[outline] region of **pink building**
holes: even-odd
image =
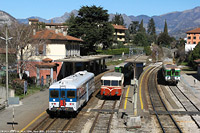
[[[187,42],[185,46],[185,51],[188,52],[189,50],[193,50],[196,45],[200,42],[200,28],[197,28],[186,32],[187,34]]]

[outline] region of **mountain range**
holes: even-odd
[[[147,28],[148,22],[152,17],[155,21],[156,31],[158,34],[163,31],[164,27],[165,19],[167,22],[169,34],[175,37],[176,38],[183,37],[181,38],[186,37],[186,33],[185,32],[194,28],[200,27],[200,6],[199,6],[192,9],[178,12],[178,11],[165,14],[157,16],[153,16],[151,17],[146,15],[132,16],[134,15],[128,16],[126,14],[122,14],[122,16],[126,25],[126,27],[128,27],[132,21],[138,21],[140,22],[143,18],[144,27]],[[18,22],[27,24],[29,18],[37,18],[40,20],[39,21],[48,23],[52,20],[56,23],[62,23],[66,21],[70,16],[71,12],[72,13],[76,16],[78,15],[78,11],[76,10],[74,10],[68,13],[67,11],[63,16],[59,17],[55,17],[49,20],[44,19],[39,17],[31,17],[24,19],[17,19]],[[1,11],[0,12],[0,26],[2,21],[3,22],[5,23],[5,21],[3,20],[5,17],[5,12]],[[114,14],[109,14],[109,20],[113,20],[111,19],[116,15]],[[14,20],[13,19],[12,15],[10,20]]]

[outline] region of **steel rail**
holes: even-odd
[[[46,116],[44,119],[31,129],[31,131],[33,131],[37,129],[43,122],[44,124],[44,120],[45,122],[49,117],[50,116]]]
[[[99,93],[100,85],[101,85],[100,82],[101,77],[106,73],[111,72],[115,71],[113,70],[115,69],[110,69],[112,70],[109,70],[99,74],[100,75],[97,75],[94,77],[95,81],[94,86],[95,84],[95,93],[94,91],[93,95],[97,95],[98,91]],[[45,125],[48,121],[49,116],[46,116],[45,118],[38,123],[35,122],[30,125],[29,127],[31,126],[35,126],[31,129],[31,131],[35,131],[35,130],[39,129],[42,124]],[[68,123],[61,129],[64,130],[68,127]],[[46,130],[52,125],[50,125],[44,130]],[[55,118],[51,123],[53,124],[54,121],[55,123]],[[32,125],[34,124],[38,124],[36,126]],[[69,120],[69,124],[71,121],[72,120]]]
[[[195,109],[197,109],[197,111],[200,111],[196,105],[182,92],[178,86],[176,86],[176,87],[183,96],[192,104]],[[181,101],[179,97],[178,99],[178,97],[172,89],[170,85],[169,87],[170,89],[179,102],[186,111],[188,111],[188,110]],[[193,121],[194,121],[198,128],[200,128],[200,126],[193,116],[191,114],[190,116]]]
[[[163,100],[164,99],[162,99],[157,87],[157,81],[155,79],[156,79],[158,78],[154,78],[154,80],[155,84],[155,88],[161,102],[165,109],[168,113],[169,116],[178,130],[180,133],[182,133],[182,131],[175,120],[174,119],[171,114],[168,110]],[[153,109],[154,110],[159,123],[163,132],[165,133],[166,132],[165,129],[162,124],[158,114],[155,108],[155,106],[153,102],[151,94],[149,93],[149,95]],[[158,68],[156,68],[151,71],[154,71]],[[148,87],[149,92],[150,92],[150,87]],[[156,75],[155,77],[157,77]]]
[[[97,113],[99,114],[97,114],[93,123],[89,132],[92,133],[92,131],[93,131],[96,124],[98,118],[100,114],[100,112]],[[102,109],[104,105],[106,100],[104,100],[100,108],[101,109]]]
[[[109,120],[107,131],[107,133],[110,133],[110,127],[112,120],[114,112],[112,112]],[[117,102],[116,99],[112,109],[114,109],[116,105]]]
[[[55,119],[51,122],[50,123],[44,130],[46,132],[53,124],[58,118],[53,118]]]

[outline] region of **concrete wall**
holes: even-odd
[[[197,44],[185,44],[185,52],[189,52],[189,51],[194,49]]]
[[[6,88],[1,86],[0,87],[0,99],[4,99],[5,101],[6,97]],[[14,94],[14,90],[9,89],[9,97],[14,97],[15,95]]]

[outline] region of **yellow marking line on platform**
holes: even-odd
[[[47,112],[45,111],[42,113],[33,120],[25,127],[21,130],[20,129],[20,133],[27,129],[27,128],[37,120]]]
[[[130,84],[128,88],[129,89],[127,89],[125,102],[124,107],[125,110],[126,108],[127,102],[129,90],[130,88]]]
[[[143,104],[142,97],[141,93],[142,83],[144,76],[148,70],[152,68],[153,67],[151,67],[147,69],[142,76],[141,81],[139,88],[139,94],[141,106],[141,110],[143,110]]]

